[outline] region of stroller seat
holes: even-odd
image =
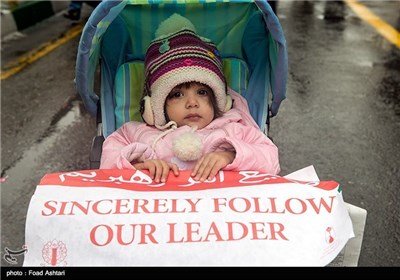
[[[126,121],[142,121],[139,111],[144,77],[144,56],[157,28],[161,22],[176,13],[188,18],[194,25],[198,34],[211,40],[217,47],[223,60],[224,72],[229,86],[246,99],[252,117],[262,131],[267,134],[269,126],[269,118],[277,114],[281,102],[286,96],[287,66],[288,68],[286,42],[279,20],[266,0],[206,0],[184,0],[180,1],[168,0],[143,0],[113,1],[103,0],[92,13],[85,26],[79,44],[76,67],[76,87],[89,113],[98,118],[98,136],[94,137],[90,159],[90,169],[98,168],[101,156],[102,142]],[[94,91],[95,74],[100,67],[100,93]]]

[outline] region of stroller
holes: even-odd
[[[286,97],[287,70],[288,64],[286,42],[279,20],[266,0],[213,0],[187,0],[183,1],[169,0],[145,0],[109,1],[105,0],[93,11],[85,26],[80,40],[76,65],[76,86],[86,108],[91,115],[97,118],[97,135],[93,140],[90,155],[90,169],[99,169],[103,140],[127,121],[142,121],[140,113],[140,102],[142,95],[144,79],[144,55],[160,23],[171,15],[177,13],[187,18],[195,25],[198,34],[209,39],[215,43],[223,60],[224,73],[229,87],[245,98],[252,116],[257,124],[264,133],[268,134],[270,118],[277,115],[281,101]],[[100,87],[94,86],[100,79]],[[95,93],[95,88],[99,88],[99,93]]]

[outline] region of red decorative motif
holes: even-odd
[[[330,244],[334,242],[336,235],[336,234],[332,227],[327,227],[325,234],[325,239],[328,244]]]
[[[43,246],[42,253],[43,260],[49,265],[54,266],[60,265],[65,259],[67,256],[67,249],[65,244],[61,241],[54,240],[48,242]]]
[[[182,62],[187,66],[189,66],[193,65],[193,63],[192,59],[186,59]]]

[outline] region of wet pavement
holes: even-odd
[[[324,5],[316,2],[296,1],[291,4],[282,3],[278,9],[289,47],[289,71],[290,75],[287,96],[277,117],[272,120],[271,133],[280,150],[283,175],[309,165],[313,164],[321,180],[334,179],[342,185],[344,198],[348,203],[367,209],[368,213],[362,249],[359,261],[359,266],[400,266],[400,205],[398,199],[399,195],[400,165],[400,117],[399,113],[400,85],[400,50],[387,42],[369,26],[357,18],[347,7],[343,7],[343,18],[331,16],[326,20],[326,8],[333,9],[334,1],[328,2]],[[374,10],[399,31],[399,3],[391,2],[382,10],[377,2],[366,2],[374,6]],[[396,12],[389,16],[390,10]]]
[[[336,180],[341,184],[345,201],[367,210],[368,214],[359,266],[400,266],[400,208],[399,204],[400,156],[400,50],[383,38],[370,26],[356,16],[348,6],[337,1],[277,1],[277,12],[286,36],[289,54],[289,72],[287,95],[277,116],[271,120],[270,134],[279,148],[282,171],[284,175],[310,165],[314,166],[321,180]],[[15,75],[1,82],[1,176],[7,180],[1,184],[2,235],[1,252],[6,247],[17,250],[24,244],[24,230],[27,208],[36,186],[45,173],[89,169],[89,151],[92,138],[96,134],[95,121],[88,115],[75,91],[73,81],[78,37],[58,48]],[[20,55],[62,35],[73,25],[61,16],[57,16],[29,30],[20,36],[2,43],[2,67]],[[377,15],[400,31],[400,4],[395,1],[366,1],[366,5]],[[22,256],[18,256],[18,266],[22,265]],[[11,265],[2,259],[2,267]]]

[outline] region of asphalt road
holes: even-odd
[[[284,175],[310,165],[314,166],[321,180],[335,180],[341,184],[345,201],[368,211],[359,266],[400,266],[400,211],[399,207],[400,153],[400,50],[380,35],[377,31],[362,20],[347,6],[333,1],[278,1],[277,12],[286,36],[289,53],[289,76],[287,88],[287,98],[282,104],[278,115],[272,119],[270,134],[279,148],[282,173]],[[7,180],[1,184],[1,253],[3,257],[6,247],[16,250],[21,248],[24,243],[24,231],[27,208],[36,186],[45,173],[89,169],[88,157],[91,141],[96,132],[95,121],[88,115],[75,91],[73,82],[78,36],[62,45],[13,76],[1,82],[1,176]],[[65,19],[58,15],[2,43],[2,68],[21,55],[47,42],[57,39],[73,26]],[[400,5],[398,1],[370,1],[363,3],[394,28],[400,29]],[[22,266],[23,256],[18,256],[17,264],[9,264],[2,258],[2,266]]]

